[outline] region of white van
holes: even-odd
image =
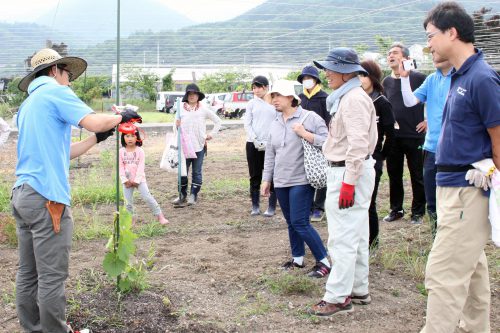
[[[174,106],[177,97],[180,97],[182,99],[183,95],[184,97],[184,92],[174,91],[163,91],[157,93],[156,106],[156,110],[160,112],[163,112],[170,113],[170,111]]]

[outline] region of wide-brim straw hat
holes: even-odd
[[[297,94],[295,90],[295,85],[294,81],[286,80],[277,80],[272,86],[272,87],[268,93],[268,95],[272,94],[273,93],[277,93],[283,96],[293,96],[298,102],[299,105],[301,101],[301,100],[299,96]]]
[[[87,63],[84,59],[77,57],[63,57],[55,50],[48,48],[44,48],[36,53],[31,60],[31,67],[34,69],[19,82],[18,87],[20,90],[26,92],[30,83],[34,80],[36,73],[51,66],[60,64],[65,65],[64,69],[70,72],[73,80],[77,79],[87,68]]]

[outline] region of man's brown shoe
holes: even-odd
[[[313,315],[320,316],[330,316],[339,314],[352,312],[354,310],[351,302],[351,298],[347,297],[344,303],[330,303],[323,300],[317,304],[311,307],[309,313]]]

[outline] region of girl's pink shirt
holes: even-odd
[[[121,148],[119,151],[119,171],[121,182],[124,183],[129,180],[138,184],[146,181],[145,170],[145,154],[142,148],[136,146],[135,150],[130,152],[125,149],[127,148]]]

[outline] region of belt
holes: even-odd
[[[345,167],[345,160],[343,161],[327,161],[329,167]],[[365,160],[368,160],[371,156],[372,155],[367,155],[365,158]]]
[[[465,172],[471,169],[473,169],[475,168],[471,165],[462,166],[442,165],[437,165],[437,172]]]

